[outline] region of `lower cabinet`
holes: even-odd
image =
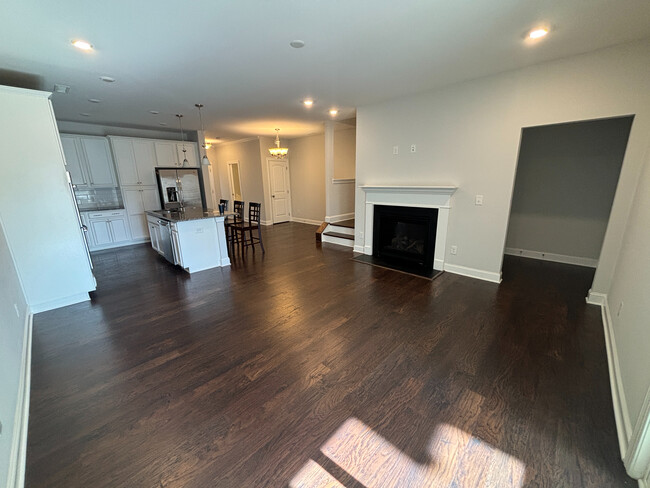
[[[122,191],[132,238],[134,240],[146,240],[149,236],[148,226],[145,211],[152,210],[157,210],[161,207],[159,201],[159,196],[157,187],[140,188],[131,188],[123,187]]]
[[[131,240],[131,235],[128,224],[125,210],[113,210],[111,211],[84,212],[84,220],[87,224],[90,237],[88,241],[91,250],[96,250],[119,246]]]

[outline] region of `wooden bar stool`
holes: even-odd
[[[262,252],[265,253],[261,232],[261,203],[249,202],[249,217],[248,222],[243,221],[232,225],[231,230],[236,234],[235,241],[240,245],[242,253],[246,247],[251,246],[254,253],[256,242],[260,245]],[[256,231],[257,236],[254,236],[253,231]],[[245,236],[248,232],[249,239]]]
[[[235,245],[239,243],[239,233],[233,228],[236,226],[244,223],[244,216],[245,202],[243,201],[234,200],[234,204],[233,208],[235,215],[230,216],[225,220],[226,231],[228,242],[234,253]]]

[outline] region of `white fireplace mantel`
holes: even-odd
[[[364,243],[362,250],[355,246],[355,250],[372,256],[373,241],[374,205],[386,205],[433,208],[439,208],[438,215],[434,256],[434,269],[443,271],[447,241],[447,230],[451,197],[458,187],[445,185],[419,186],[403,185],[405,186],[363,185],[358,187],[365,193]]]

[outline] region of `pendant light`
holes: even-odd
[[[288,152],[288,148],[280,147],[280,143],[279,134],[280,128],[275,129],[276,132],[275,147],[269,149],[269,153],[276,158],[280,159],[286,156]]]
[[[178,117],[179,121],[182,143],[183,143],[182,147],[183,157],[182,167],[189,167],[189,163],[186,156],[186,150],[184,142],[184,135],[182,127],[182,119],[183,115],[181,114],[176,114],[176,117]]]
[[[194,104],[196,105],[194,106],[198,108],[199,116],[200,120],[201,130],[203,134],[203,142],[202,146],[204,151],[203,150],[202,164],[206,166],[210,166],[210,162],[207,156],[207,148],[205,142],[205,135],[203,123],[202,118],[201,109],[203,106],[203,104]]]

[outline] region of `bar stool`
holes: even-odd
[[[239,243],[239,237],[238,233],[234,229],[235,226],[244,222],[244,216],[245,202],[243,201],[234,200],[234,204],[233,208],[235,214],[228,217],[225,221],[226,231],[228,242],[234,253],[235,245]]]
[[[251,246],[254,252],[256,243],[259,243],[263,253],[265,253],[261,232],[261,203],[251,202],[249,204],[249,217],[248,222],[241,221],[232,225],[231,232],[235,233],[234,241],[236,241],[240,245],[242,252],[246,247]],[[257,236],[252,235],[254,230],[257,230]],[[247,231],[249,236],[249,240],[247,240],[246,235]]]

